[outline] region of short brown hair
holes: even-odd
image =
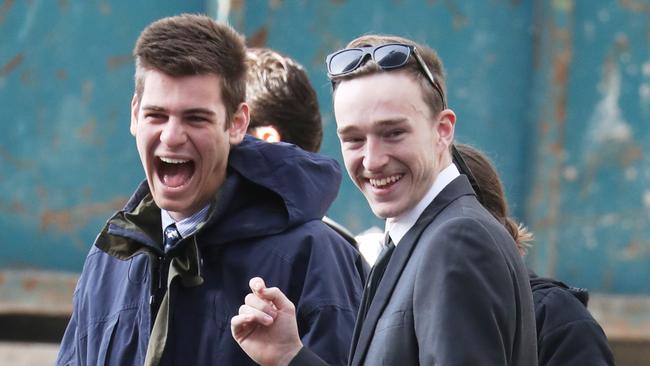
[[[227,24],[219,23],[204,15],[184,14],[176,16],[164,18],[154,22],[145,28],[140,35],[133,51],[136,66],[135,79],[135,92],[139,100],[144,89],[144,76],[146,70],[157,70],[170,76],[177,77],[206,74],[216,74],[221,80],[222,98],[226,109],[228,126],[233,114],[245,99],[246,82],[245,45],[243,37]]]
[[[495,167],[488,157],[477,149],[469,145],[456,143],[455,146],[465,162],[475,179],[481,189],[481,203],[507,230],[513,238],[522,256],[526,251],[533,239],[533,235],[522,223],[518,223],[510,216],[508,204],[506,199],[502,182]]]
[[[249,129],[257,127],[271,125],[278,129],[283,141],[295,144],[305,150],[315,152],[319,150],[322,138],[322,125],[317,96],[303,67],[294,60],[268,48],[249,48],[247,56],[248,75],[247,80],[247,102],[250,106],[250,120]]]
[[[414,46],[430,70],[441,89],[443,94],[447,96],[444,69],[442,62],[435,51],[428,47],[402,37],[389,35],[365,35],[352,40],[345,48],[355,48],[394,43],[404,44]],[[420,85],[424,100],[430,107],[434,115],[443,110],[443,102],[437,92],[432,86],[418,64],[414,57],[410,57],[406,65],[394,70],[407,71]],[[369,60],[354,71],[347,74],[331,77],[335,93],[337,85],[340,81],[347,80],[366,75],[377,73],[383,71],[375,62]]]

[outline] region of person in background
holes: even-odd
[[[614,365],[614,359],[605,334],[600,326],[587,309],[588,293],[585,289],[572,288],[557,280],[539,277],[534,272],[529,271],[535,309],[539,366],[594,365]],[[482,193],[482,204],[508,231],[513,238],[522,257],[533,240],[533,236],[521,223],[517,223],[510,215],[502,183],[495,167],[486,155],[470,145],[456,144],[457,149],[474,177]]]
[[[305,150],[317,153],[320,148],[323,136],[322,123],[317,96],[302,65],[295,60],[274,50],[267,48],[247,48],[247,103],[250,107],[250,123],[247,133],[257,138],[271,143],[284,142],[296,145]],[[348,229],[327,216],[323,216],[323,221],[336,231],[358,250],[358,245],[353,235]],[[368,270],[368,264],[363,262],[363,272],[367,274]]]
[[[338,192],[341,176],[337,161],[288,145],[269,144],[245,136],[249,121],[249,106],[245,103],[246,81],[246,51],[242,36],[228,26],[204,16],[186,14],[158,20],[145,28],[135,44],[135,91],[132,98],[130,131],[134,137],[146,178],[123,208],[110,219],[97,237],[87,257],[73,297],[73,313],[60,348],[56,365],[255,365],[231,337],[229,323],[247,292],[247,278],[260,275],[287,295],[296,306],[297,336],[321,357],[334,364],[345,364],[363,285],[355,265],[360,254],[320,220]]]
[[[307,151],[318,152],[320,148],[323,136],[322,123],[317,96],[302,65],[293,59],[269,48],[248,48],[246,61],[248,70],[246,79],[247,87],[246,101],[250,108],[250,123],[248,129],[248,133],[267,142],[278,142],[282,141],[294,144]]]
[[[327,57],[328,73],[333,84],[334,113],[343,156],[349,176],[365,197],[376,216],[386,219],[384,249],[368,278],[351,345],[349,365],[536,365],[537,357],[532,296],[525,267],[510,235],[480,203],[462,163],[455,158],[453,143],[456,115],[446,105],[443,65],[434,50],[404,38],[391,36],[367,35],[354,40],[345,48]],[[262,365],[324,365],[328,364],[301,342],[296,331],[295,306],[279,288],[267,287],[263,278],[255,277],[250,280],[251,291],[231,323],[232,335],[248,355]]]

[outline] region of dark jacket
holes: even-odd
[[[398,244],[392,255],[373,299],[369,302],[365,293],[361,308],[369,304],[367,313],[356,325],[349,364],[354,366],[397,365],[401,366],[432,365],[499,365],[528,366],[536,364],[537,359],[533,303],[526,269],[510,235],[477,200],[468,179],[461,174],[440,192]],[[290,364],[298,366],[326,365],[304,347]]]
[[[588,295],[587,290],[570,287],[559,281],[539,277],[530,271],[530,282],[533,293],[535,308],[538,344],[539,365],[547,366],[594,365],[614,365],[614,360],[605,333],[587,309]]]
[[[172,282],[169,289],[170,309],[168,337],[161,365],[254,365],[231,337],[230,322],[249,291],[248,280],[255,276],[263,276],[268,286],[277,286],[296,304],[301,340],[324,358],[335,364],[345,364],[363,284],[356,265],[360,262],[359,254],[342,238],[320,220],[335,197],[340,183],[340,173],[337,162],[319,155],[306,153],[299,149],[260,142],[248,137],[230,152],[227,177],[210,209],[206,222],[191,236],[178,243],[180,252],[194,243],[198,250],[198,263],[202,285],[186,285],[185,280]],[[160,213],[152,199],[147,184],[143,182],[123,210],[113,216],[99,235],[87,258],[74,295],[74,310],[60,349],[57,365],[143,365],[157,304],[166,289],[164,278],[169,261],[163,252]]]

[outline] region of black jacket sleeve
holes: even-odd
[[[289,366],[330,366],[321,359],[314,353],[304,346],[299,352],[292,360],[289,364]]]

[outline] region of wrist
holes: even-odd
[[[293,360],[298,354],[302,349],[303,347],[302,343],[299,343],[295,345],[292,345],[286,349],[286,350],[280,358],[277,363],[276,366],[289,366]]]

